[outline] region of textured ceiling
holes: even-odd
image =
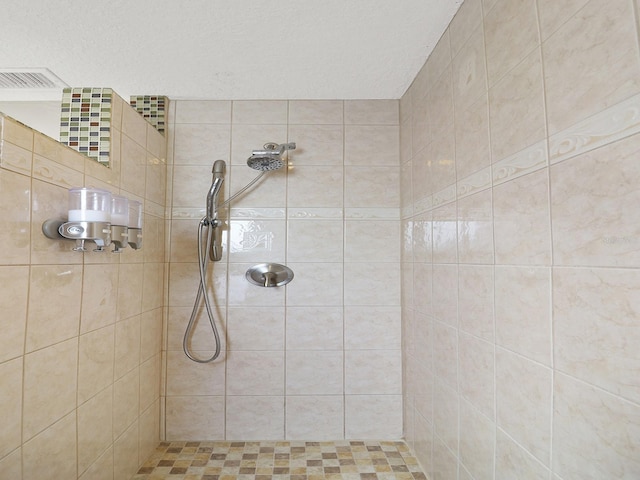
[[[82,0],[3,0],[0,6],[0,67],[45,67],[73,87],[110,87],[125,98],[134,94],[161,94],[171,98],[244,99],[314,99],[399,98],[411,83],[463,0],[143,0],[109,0],[101,2]]]

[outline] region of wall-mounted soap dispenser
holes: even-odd
[[[50,219],[45,221],[42,226],[43,234],[47,237],[53,239],[65,238],[77,241],[73,250],[83,252],[88,251],[84,244],[88,239],[96,244],[94,251],[102,251],[113,242],[114,246],[113,253],[119,253],[128,245],[137,250],[142,247],[142,203],[135,201],[130,201],[123,196],[113,195],[108,191],[95,188],[78,187],[69,189],[68,220]]]

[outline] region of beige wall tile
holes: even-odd
[[[341,169],[330,167],[306,166],[301,166],[294,169],[287,184],[287,206],[292,207],[343,207],[343,181],[344,175]],[[350,206],[359,206],[359,204],[349,205]]]
[[[289,164],[294,166],[315,165],[321,166],[326,165],[342,165],[344,153],[344,127],[341,125],[289,125],[288,139],[297,143],[297,149],[288,152],[288,158]]]
[[[640,374],[640,358],[636,346],[640,340],[636,320],[640,306],[636,297],[640,279],[639,271],[632,269],[582,269],[556,268],[553,275],[554,355],[554,363],[557,369],[584,380],[636,403],[640,403],[640,386],[637,381]]]
[[[550,368],[541,365],[503,349],[498,348],[496,352],[497,423],[500,428],[519,443],[523,447],[545,465],[550,465],[552,372]]]
[[[459,265],[458,270],[458,313],[460,330],[484,339],[493,342],[495,326],[494,319],[494,266],[470,265]]]
[[[492,197],[491,190],[487,190],[458,200],[458,258],[460,263],[487,264],[492,264],[494,260]]]
[[[475,478],[492,478],[495,452],[495,427],[493,423],[466,401],[461,400],[460,405],[460,432],[465,432],[460,437],[459,457],[461,462]]]
[[[114,382],[113,407],[113,438],[116,439],[122,435],[130,426],[134,425],[138,416],[139,402],[140,395],[139,393],[140,387],[139,368],[135,368],[121,378]]]
[[[167,440],[177,440],[187,438],[204,438],[221,440],[225,438],[225,406],[224,397],[200,396],[187,396],[175,397],[171,396],[166,399],[167,404],[166,411],[166,434]]]
[[[287,353],[286,358],[285,373],[286,381],[285,388],[287,395],[341,395],[344,391],[344,382],[349,380],[349,352],[345,353],[347,358],[343,360],[344,353],[340,351],[305,351],[300,350]],[[360,375],[365,376],[365,372],[361,370]]]
[[[383,307],[349,306],[344,308],[344,336],[345,348],[352,350],[377,349],[399,349],[401,345],[399,322],[400,307]]]
[[[293,271],[296,276],[294,281],[286,286],[286,304],[289,306],[337,306],[343,304],[345,280],[344,281],[345,265],[340,263],[290,263],[288,265]],[[323,271],[323,289],[317,290],[317,272]],[[354,286],[355,290],[353,295],[357,295],[357,286]],[[255,289],[255,285],[250,287]]]
[[[80,305],[82,298],[82,268],[78,265],[33,265],[31,269],[31,275],[29,281],[29,312],[27,316],[27,336],[25,344],[25,351],[30,352],[53,344],[77,336],[80,328]]]
[[[234,262],[259,262],[268,257],[275,262],[284,262],[287,239],[286,235],[286,222],[282,220],[234,220],[229,221],[229,261]]]
[[[161,367],[161,356],[159,353],[140,364],[140,391],[139,406],[140,416],[156,402],[159,400],[160,394],[162,368]],[[141,434],[147,437],[151,437],[155,436],[156,428],[151,428],[143,431],[141,426]],[[140,458],[141,463],[144,459]],[[146,425],[150,422],[148,419]],[[142,418],[139,419],[142,423]]]
[[[343,307],[295,307],[287,306],[286,311],[286,351],[301,350],[341,350],[343,346],[343,322],[343,317],[348,315],[349,309],[345,309],[343,316]]]
[[[143,362],[160,353],[162,345],[163,312],[161,308],[159,308],[142,314],[140,322],[141,328],[140,361]]]
[[[140,341],[141,333],[140,328],[141,316],[135,316],[128,319],[116,323],[115,330],[115,352],[114,373],[116,379],[121,377],[139,365],[140,351]]]
[[[16,449],[11,453],[6,456],[0,460],[0,468],[4,475],[5,475],[9,478],[16,479],[22,479],[22,449]]]
[[[373,124],[392,125],[398,125],[399,121],[399,102],[396,100],[346,100],[344,103],[345,124],[350,124],[369,125]]]
[[[23,363],[22,358],[17,358],[0,364],[0,407],[4,413],[5,417],[3,423],[3,427],[0,433],[0,459],[19,447],[22,442],[22,403]]]
[[[549,133],[554,134],[603,109],[613,105],[640,91],[640,59],[638,55],[636,24],[631,2],[624,0],[607,1],[593,0],[588,3],[553,35],[545,41],[543,47],[546,95]],[[607,65],[606,70],[601,67]]]
[[[113,458],[113,447],[110,446],[79,478],[81,480],[112,480],[114,471]]]
[[[459,371],[460,393],[466,400],[491,420],[495,419],[495,384],[494,380],[495,376],[494,366],[495,348],[493,344],[464,333],[460,333],[458,349],[459,357]]]
[[[0,266],[0,283],[3,287],[3,293],[0,299],[0,309],[3,313],[1,322],[3,333],[0,337],[0,362],[8,360],[24,354],[25,337],[27,318],[27,306],[29,279],[29,266]]]
[[[583,7],[587,4],[589,0],[571,0],[563,2],[556,2],[552,0],[538,0],[538,7],[540,27],[542,39],[544,41],[569,20]]]
[[[83,403],[105,388],[113,383],[114,375],[114,361],[115,329],[114,324],[106,327],[96,330],[80,336],[79,340],[78,371],[78,402]]]
[[[83,184],[84,178],[83,173],[67,166],[61,165],[57,162],[51,160],[34,153],[32,172],[34,178],[66,188],[76,187]]]
[[[267,351],[255,352],[244,351],[231,353],[227,357],[227,370],[228,374],[227,389],[227,395],[282,395],[284,391],[285,373],[284,352],[271,352]]]
[[[122,320],[141,313],[141,304],[143,284],[143,276],[144,266],[140,263],[123,264],[119,266],[118,274],[117,305],[117,320]]]
[[[85,403],[78,407],[77,416],[78,444],[78,473],[81,474],[105,452],[112,442],[113,388],[110,386]]]
[[[25,356],[24,371],[23,440],[31,439],[36,435],[75,409],[76,405],[77,373],[77,364],[78,348],[76,339],[72,339],[56,344],[29,354]]]
[[[449,26],[451,50],[454,58],[478,26],[482,24],[482,4],[481,0],[468,0],[461,5],[458,11],[452,20]]]
[[[464,35],[469,35],[469,39],[460,46],[460,50],[454,57],[452,63],[452,70],[454,101],[456,113],[466,110],[482,96],[487,90],[487,77],[484,50],[485,52],[484,33],[482,28],[478,21],[480,17],[475,17],[476,24],[472,33],[465,32]],[[473,4],[479,7],[479,0],[470,3],[470,8],[474,8]]]
[[[457,215],[455,202],[450,204],[445,205],[433,210],[433,261],[439,263],[453,263],[457,262]]]
[[[457,308],[458,300],[458,265],[446,265],[434,264],[431,271],[432,277],[432,288],[433,296],[432,301],[434,318],[457,328],[458,324]]]
[[[323,395],[319,396],[307,395],[303,396],[286,396],[285,419],[286,430],[285,438],[289,440],[304,440],[310,438],[316,438],[321,441],[325,440],[329,441],[343,436],[344,426],[343,412],[344,408],[344,401],[342,396]]]
[[[489,132],[489,113],[487,96],[483,93],[475,103],[464,109],[456,109],[455,136],[455,162],[457,178],[461,179],[490,165],[491,159]]]
[[[401,407],[402,395],[345,395],[345,438],[377,438],[384,436],[395,438],[400,436],[402,405]],[[371,422],[370,418],[377,418],[377,422]]]
[[[225,366],[222,362],[198,363],[189,360],[182,351],[171,351],[167,352],[166,391],[168,396],[177,396],[194,395],[207,396],[224,395],[225,391]],[[200,358],[208,358],[214,353],[210,351],[193,351]]]
[[[175,120],[176,124],[185,123],[224,124],[231,123],[231,110],[232,102],[219,100],[179,100],[170,103],[175,106]]]
[[[226,437],[230,439],[241,439],[254,440],[263,439],[272,440],[284,438],[284,397],[280,396],[232,396],[227,399],[226,424]]]
[[[402,388],[399,372],[401,371],[401,356],[399,350],[345,350],[345,391],[346,395],[369,394],[395,395],[401,394]]]
[[[0,216],[3,220],[3,228],[0,234],[0,240],[5,247],[0,254],[0,263],[5,264],[25,264],[29,262],[29,258],[31,242],[29,224],[31,220],[31,185],[28,177],[0,168]]]
[[[114,478],[127,478],[132,476],[136,472],[139,462],[138,428],[139,430],[138,420],[117,439],[113,443],[114,467]]]
[[[499,428],[496,433],[496,471],[495,476],[496,480],[506,480],[519,477],[534,480],[548,480],[550,477],[550,471],[545,467],[501,430]]]
[[[212,156],[229,162],[231,150],[231,128],[229,124],[221,124],[197,123],[193,120],[187,123],[175,125],[174,165],[196,165],[211,168],[214,160]],[[201,168],[200,171],[208,173],[206,169]],[[182,108],[182,102],[179,102],[180,108]]]
[[[458,386],[458,332],[455,328],[435,320],[433,327],[433,344],[438,347],[434,349],[433,369],[434,373],[438,378],[438,380],[457,390]]]
[[[552,211],[554,260],[557,265],[638,266],[640,259],[637,244],[640,238],[640,226],[627,206],[637,204],[639,194],[636,187],[640,173],[635,162],[638,138],[636,135],[553,166],[550,170],[551,180],[551,207]]]
[[[496,343],[501,346],[546,365],[550,365],[552,353],[550,307],[551,309],[551,273],[549,268],[539,267],[509,267],[495,266],[495,303]],[[527,332],[526,336],[522,336],[522,332]]]
[[[344,109],[343,102],[338,100],[293,100],[288,102],[288,122],[292,124],[342,124],[344,115],[343,112]],[[271,123],[281,123],[279,122],[268,122]]]
[[[233,102],[232,111],[232,123],[237,124],[248,124],[252,125],[265,124],[287,124],[287,102],[279,100],[243,100]],[[276,140],[272,140],[280,143],[282,141]]]
[[[551,229],[549,199],[549,182],[547,169],[526,175],[493,188],[494,239],[495,237],[495,259],[497,264],[518,264],[549,265],[551,261]]]
[[[235,307],[228,309],[227,323],[228,350],[283,350],[285,340],[284,336],[285,328],[284,307],[270,307],[250,308]]]
[[[399,164],[399,127],[395,125],[391,126],[377,126],[345,125],[344,162],[345,165],[376,166],[394,166]]]
[[[498,80],[529,54],[540,42],[538,31],[535,0],[523,0],[515,2],[508,0],[496,0],[490,10],[485,6],[485,15],[484,24],[487,59],[488,78],[490,87],[496,84]]]
[[[432,136],[431,138],[433,142],[438,139],[440,134],[451,126],[454,120],[454,108],[452,67],[449,63],[444,69],[439,78],[433,82],[427,95],[427,99],[429,107],[427,110],[427,120]]]
[[[128,159],[121,166],[121,173],[120,184],[122,189],[128,192],[141,195],[145,190],[146,156],[147,155],[145,149],[133,139],[123,133],[121,141],[122,157]]]
[[[388,263],[344,263],[344,305],[400,305],[400,268],[398,264]]]
[[[492,145],[492,157],[494,161],[503,159],[518,152],[544,139],[546,135],[541,54],[540,49],[536,48],[499,80],[489,91],[490,113],[490,122]]]
[[[457,391],[440,382],[435,382],[433,390],[433,424],[434,432],[450,450],[457,455],[458,453],[460,431],[458,427],[460,398]]]
[[[76,417],[75,412],[66,416],[24,444],[22,449],[23,455],[23,478],[77,478],[77,462]]]
[[[82,301],[82,311],[80,331],[84,333],[113,323],[116,317],[118,293],[118,265],[85,265],[82,286],[83,290]]]
[[[636,440],[640,434],[640,407],[596,388],[561,374],[556,374],[554,381],[554,421],[553,470],[564,479],[595,478],[612,476],[620,478],[632,478],[640,474],[640,460],[636,454],[637,448]]]

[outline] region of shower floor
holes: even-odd
[[[408,446],[403,441],[347,441],[325,442],[284,441],[272,442],[220,442],[162,442],[151,457],[140,468],[132,480],[265,480],[270,479],[311,480],[330,479],[361,480],[427,480]]]

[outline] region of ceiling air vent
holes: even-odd
[[[44,89],[63,88],[67,86],[63,81],[46,68],[0,68],[0,89]]]

